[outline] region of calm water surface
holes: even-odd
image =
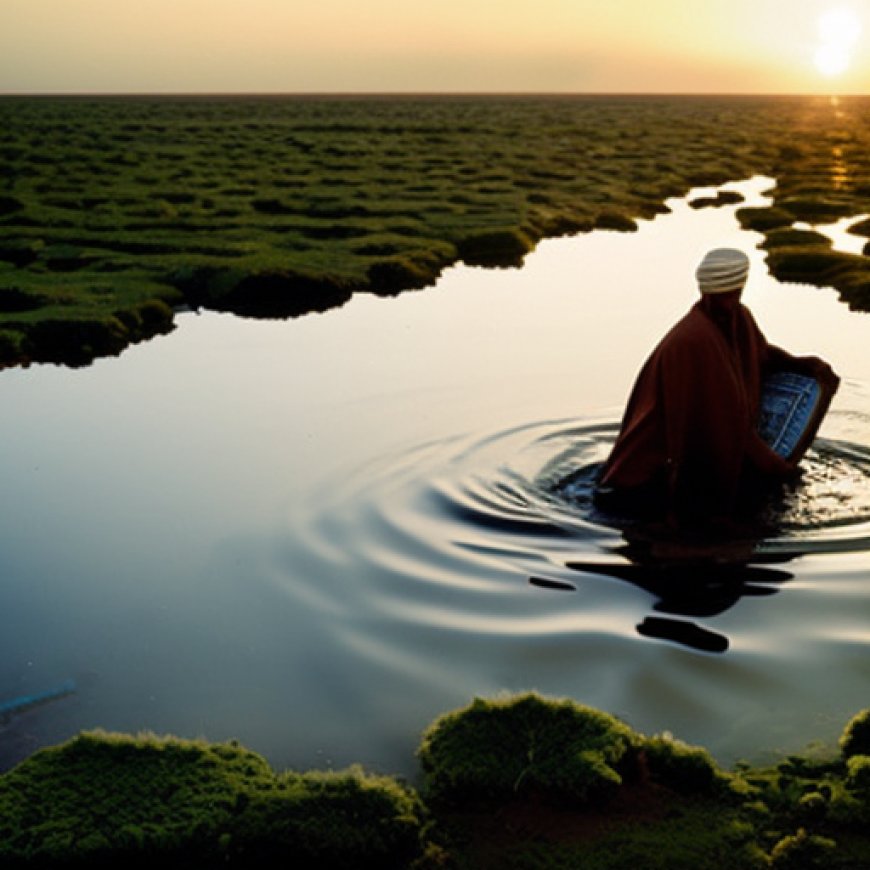
[[[528,689],[569,696],[616,713],[642,731],[670,730],[686,740],[706,744],[724,762],[799,749],[812,739],[833,740],[850,714],[870,704],[870,364],[866,351],[870,321],[837,302],[833,292],[778,284],[767,277],[755,234],[740,231],[732,207],[698,212],[675,200],[671,212],[629,234],[603,232],[542,243],[521,270],[451,269],[434,289],[393,299],[357,297],[343,309],[290,322],[254,322],[215,314],[183,315],[174,333],[78,372],[44,365],[0,374],[4,448],[0,460],[0,701],[76,679],[77,693],[0,724],[0,764],[7,766],[37,748],[91,727],[239,739],[280,766],[342,766],[353,761],[412,776],[418,732],[436,715],[477,695]],[[695,299],[693,267],[709,246],[737,245],[752,253],[754,267],[746,298],[769,339],[797,353],[819,353],[844,377],[816,447],[805,462],[805,484],[788,499],[781,531],[747,543],[752,561],[745,569],[649,565],[643,543],[588,516],[580,490],[559,489],[564,474],[605,456],[633,378],[652,345]],[[757,205],[770,179],[735,184]]]

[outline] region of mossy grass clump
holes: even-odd
[[[828,870],[835,865],[836,842],[828,838],[809,834],[806,829],[800,828],[796,834],[784,837],[774,847],[770,856],[770,867],[774,870],[822,870]]]
[[[636,232],[638,229],[637,221],[632,217],[622,212],[610,209],[604,209],[596,217],[594,223],[594,228],[598,229],[622,232]]]
[[[851,234],[867,238],[870,238],[870,218],[866,218],[848,227],[847,231]]]
[[[657,783],[685,795],[711,795],[726,791],[731,779],[721,771],[711,755],[705,749],[687,744],[668,735],[657,735],[643,741],[641,752],[651,779]]]
[[[472,266],[505,267],[521,265],[525,256],[533,250],[534,244],[525,232],[519,229],[506,228],[504,229],[484,229],[467,234],[456,241],[456,248],[460,259],[465,263]]]
[[[870,710],[863,710],[854,716],[846,725],[840,739],[839,744],[843,757],[848,759],[856,755],[870,756]]]
[[[795,247],[800,248],[813,247],[832,248],[832,240],[823,234],[813,230],[799,229],[790,226],[770,230],[765,233],[765,238],[760,247],[765,249],[782,248],[787,247],[791,248]]]
[[[539,787],[525,791],[502,783],[483,800],[468,800],[469,794],[480,794],[481,783],[492,784],[498,757],[513,774],[528,776],[513,759],[530,762],[529,722],[534,722],[536,739],[555,740],[554,756],[570,742],[570,732],[542,727],[549,719],[540,705],[563,705],[534,695],[492,702],[478,702],[436,721],[425,736],[421,754],[428,788],[432,765],[422,756],[428,742],[444,741],[435,748],[436,771],[450,800],[436,800],[427,790],[435,822],[428,835],[437,845],[430,867],[582,867],[591,870],[635,868],[683,868],[687,870],[818,867],[853,870],[870,866],[870,757],[858,753],[847,758],[813,750],[789,757],[770,769],[741,764],[733,774],[723,772],[704,749],[687,746],[667,735],[646,738],[631,731],[625,753],[612,769],[625,774],[606,800],[578,802],[551,788],[549,781],[536,772]],[[470,765],[465,752],[478,753],[476,734],[487,736],[482,749],[490,755],[479,768]],[[846,747],[870,716],[870,712],[857,716],[843,734]],[[455,758],[463,775],[446,779],[447,758]],[[493,725],[496,717],[503,717],[504,734]],[[517,720],[517,707],[528,714]]]
[[[87,365],[96,357],[118,354],[131,344],[174,329],[174,306],[183,298],[173,287],[155,282],[144,274],[115,279],[109,274],[58,273],[50,280],[18,270],[0,271],[0,331],[15,335],[15,339],[0,347],[0,366],[19,363],[48,362],[73,366]]]
[[[224,266],[210,265],[188,265],[177,268],[170,275],[170,280],[192,307],[237,313],[243,316],[258,318],[282,318],[293,317],[317,310],[326,310],[346,304],[355,288],[347,279],[336,275],[313,275],[301,273],[274,264],[250,262]]]
[[[582,868],[589,870],[626,868],[704,870],[759,870],[770,864],[754,824],[745,819],[740,807],[749,787],[737,788],[706,752],[666,736],[646,738],[613,717],[566,700],[546,699],[534,693],[494,700],[477,699],[469,706],[441,717],[424,733],[419,753],[424,776],[422,792],[434,817],[428,836],[437,847],[424,867],[501,867]]]
[[[504,802],[533,795],[555,802],[566,801],[580,805],[602,802],[613,796],[623,780],[618,768],[637,738],[630,728],[612,716],[567,700],[550,700],[532,693],[502,700],[476,699],[470,706],[438,718],[423,735],[418,754],[423,772],[426,798],[438,804],[461,804],[478,801]]]
[[[795,222],[796,218],[794,214],[782,208],[775,206],[767,207],[748,207],[739,209],[736,213],[737,218],[743,228],[762,232],[785,227],[789,227]]]
[[[117,355],[132,343],[170,332],[174,327],[174,312],[167,304],[158,299],[152,299],[129,309],[123,309],[113,314],[93,316],[61,316],[51,319],[41,319],[26,326],[16,343],[17,351],[25,361],[47,362],[72,366],[88,365],[97,357]],[[11,321],[8,326],[13,327],[24,325]]]
[[[391,258],[381,259],[371,265],[366,273],[370,290],[379,295],[395,295],[407,289],[421,289],[435,283],[443,268],[443,263],[436,258],[425,256],[421,258],[399,256]]]
[[[821,196],[786,196],[777,199],[779,207],[794,215],[796,220],[812,223],[819,223],[830,222],[854,213],[851,204],[845,199],[836,200]]]
[[[31,327],[21,345],[29,359],[73,366],[87,365],[94,357],[117,355],[129,344],[128,331],[122,321],[113,316],[94,318],[42,319]]]
[[[323,311],[343,305],[350,299],[355,285],[340,277],[326,274],[318,275],[306,274],[287,269],[266,267],[240,276],[234,281],[230,272],[227,281],[216,281],[213,286],[217,291],[207,297],[207,307],[217,310],[232,312],[245,316],[263,318],[281,318],[294,317],[314,311]]]
[[[860,798],[866,803],[870,797],[870,756],[856,754],[847,758],[847,777],[845,783],[847,789]]]
[[[785,247],[768,249],[766,260],[770,271],[778,280],[822,286],[837,286],[842,282],[870,272],[870,264],[862,256],[825,249],[817,243],[800,247]]]
[[[96,732],[81,735],[63,746],[39,752],[0,779],[0,866],[136,866],[153,865],[215,867],[253,859],[265,866],[352,868],[360,866],[406,867],[419,851],[420,805],[415,795],[390,778],[369,776],[356,769],[340,773],[275,774],[262,757],[236,744],[218,744],[142,735],[134,737]]]
[[[719,191],[714,195],[697,197],[688,201],[688,205],[695,209],[709,208],[710,207],[716,208],[731,205],[735,205],[745,201],[745,197],[740,193],[736,191]]]

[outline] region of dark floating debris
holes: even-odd
[[[76,681],[69,679],[56,687],[39,693],[19,696],[4,702],[0,702],[0,724],[6,724],[14,717],[35,708],[70,695],[76,692]]]
[[[541,588],[562,591],[576,591],[576,588],[573,584],[566,582],[533,576],[529,578],[530,584]]]
[[[646,637],[672,641],[681,645],[702,651],[714,653],[724,653],[729,647],[729,642],[727,638],[691,622],[662,617],[647,617],[637,627],[638,633]]]

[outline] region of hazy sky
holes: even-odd
[[[870,93],[870,0],[525,0],[0,0],[0,92],[161,92],[456,91]]]

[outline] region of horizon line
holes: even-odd
[[[283,97],[306,98],[385,98],[480,97],[594,97],[609,98],[624,97],[745,98],[868,97],[870,93],[838,93],[830,91],[802,92],[676,91],[552,91],[530,90],[480,91],[436,90],[404,91],[342,91],[338,90],[282,91],[273,90],[255,91],[96,91],[0,91],[0,98],[155,98],[159,97],[206,98],[271,98]]]

